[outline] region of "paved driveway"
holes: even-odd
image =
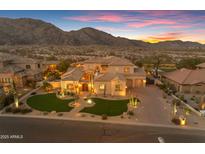
[[[166,99],[163,98],[162,91],[157,87],[153,85],[142,88],[138,88],[134,90],[134,94],[140,99],[141,103],[141,104],[137,110],[136,108],[136,115],[139,122],[144,122],[162,124],[169,124],[173,125],[171,121],[171,105],[167,103],[166,104]]]

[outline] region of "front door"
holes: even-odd
[[[82,91],[88,91],[88,84],[87,83],[83,83],[82,86]]]

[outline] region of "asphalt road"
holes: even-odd
[[[159,143],[158,137],[162,137],[165,142],[205,142],[205,131],[193,130],[186,130],[175,128],[169,128],[141,126],[122,125],[114,124],[109,124],[88,122],[55,120],[40,119],[28,118],[6,117],[0,117],[0,142],[32,142],[36,143],[48,142],[52,142],[85,143],[94,143],[99,142],[110,143],[114,142],[127,143]]]

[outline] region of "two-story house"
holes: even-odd
[[[98,57],[84,61],[80,63],[77,63],[67,70],[67,72],[61,76],[61,88],[65,91],[69,91],[77,93],[84,92],[90,92],[95,94],[104,95],[122,96],[126,96],[127,89],[139,87],[144,87],[146,84],[146,75],[145,71],[141,68],[139,68],[129,61],[129,60],[122,58],[111,56],[107,57]]]

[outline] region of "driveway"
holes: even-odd
[[[173,125],[171,121],[171,116],[172,118],[171,111],[171,105],[168,103],[166,103],[166,99],[163,98],[163,92],[157,87],[153,85],[143,88],[139,88],[135,89],[133,93],[140,99],[141,103],[141,105],[137,108],[135,112],[137,117],[137,120],[140,122],[163,124],[168,124]]]

